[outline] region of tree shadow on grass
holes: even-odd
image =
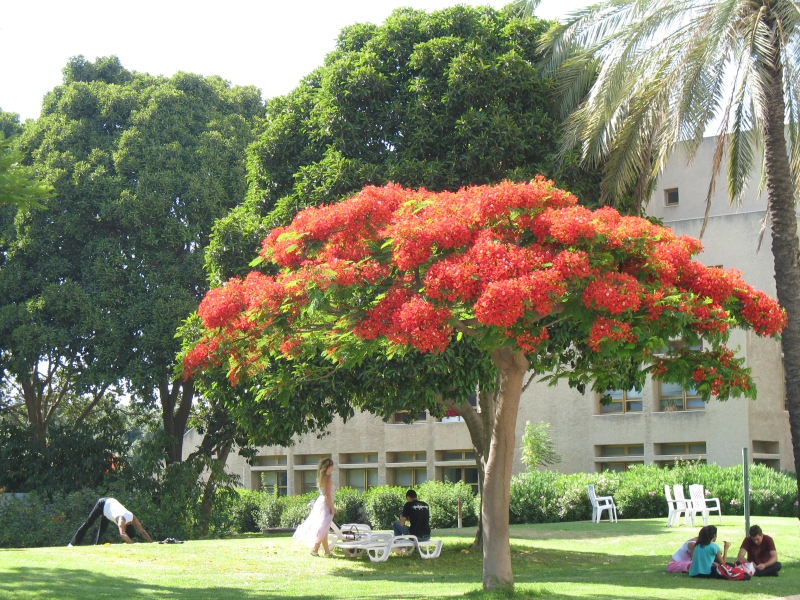
[[[254,588],[217,586],[201,588],[149,584],[133,578],[110,574],[102,574],[84,569],[51,569],[22,567],[0,572],[0,598],[57,598],[61,600],[101,600],[136,599],[227,600],[286,599],[287,595],[286,589],[273,589],[266,580]],[[303,600],[342,598],[357,600],[376,599],[376,593],[367,591],[368,581],[364,581],[362,585],[354,582],[343,595],[337,588],[329,594],[292,594],[292,598]],[[451,593],[439,595],[428,590],[418,593],[410,592],[398,586],[397,595],[384,596],[388,598],[453,598]]]
[[[745,582],[737,582],[691,578],[686,574],[668,574],[665,567],[670,556],[623,556],[606,553],[562,550],[528,545],[512,544],[512,566],[517,592],[511,598],[580,598],[606,600],[637,597],[635,591],[623,592],[623,588],[640,588],[647,598],[671,600],[677,597],[690,598],[697,594],[730,598],[743,595],[788,596],[800,590],[800,574],[794,562],[785,563],[780,577],[758,578]],[[398,591],[410,584],[433,580],[437,583],[481,585],[482,559],[481,552],[461,555],[459,547],[451,545],[442,550],[447,561],[423,560],[416,556],[392,556],[384,563],[372,563],[365,559],[338,559],[343,564],[330,575],[350,579],[355,586],[358,581],[380,580],[396,582]],[[480,591],[466,594],[466,598],[506,597],[501,593],[489,596]],[[360,562],[357,569],[347,566],[351,560]],[[603,593],[614,588],[621,589],[619,594]],[[576,586],[564,593],[564,584]]]

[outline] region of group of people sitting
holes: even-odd
[[[716,543],[718,529],[714,526],[706,526],[701,529],[698,536],[685,542],[671,558],[668,565],[668,571],[675,573],[688,572],[691,577],[723,578],[715,567],[715,563],[732,567],[739,565],[751,576],[777,576],[782,564],[777,560],[777,553],[773,539],[762,531],[758,525],[752,525],[749,530],[749,536],[745,537],[740,547],[735,564],[727,562],[727,553],[731,542],[724,541],[722,551]]]

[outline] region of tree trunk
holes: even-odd
[[[486,591],[500,588],[513,589],[509,532],[510,484],[515,446],[515,428],[525,373],[529,364],[523,353],[506,348],[500,348],[491,353],[492,359],[499,372],[499,389],[492,417],[491,438],[486,464],[482,506],[483,536],[483,586]]]
[[[769,62],[768,70],[770,75],[765,91],[765,158],[769,213],[772,225],[772,250],[774,261],[777,299],[786,312],[788,320],[787,326],[782,333],[782,344],[784,356],[785,388],[792,440],[795,469],[800,468],[800,245],[798,239],[793,186],[785,138],[782,58],[777,47],[773,56],[762,57]],[[798,479],[798,495],[800,495],[800,479]],[[796,516],[800,518],[800,507]]]
[[[211,461],[210,472],[204,490],[200,508],[201,522],[201,535],[204,537],[208,535],[210,522],[212,517],[213,501],[217,486],[217,481],[220,474],[224,469],[231,447],[229,444],[217,451],[217,457]]]
[[[165,379],[160,382],[159,387],[160,399],[162,407],[162,415],[164,430],[175,441],[167,448],[168,464],[178,463],[182,461],[182,446],[183,438],[190,413],[193,399],[193,380],[189,379],[185,381],[179,379],[173,382],[170,390],[170,382]],[[176,409],[178,397],[180,397],[180,403]]]
[[[483,423],[481,418],[476,412],[470,404],[460,404],[448,399],[438,401],[441,405],[458,413],[464,420],[469,432],[475,453],[475,457],[478,474],[479,498],[483,499],[484,465],[484,436]],[[471,548],[476,550],[482,547],[482,520],[479,512],[477,533]]]

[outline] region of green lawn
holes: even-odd
[[[385,563],[373,564],[365,559],[313,558],[288,537],[254,535],[239,539],[188,542],[182,545],[141,544],[0,550],[0,597],[77,599],[112,598],[250,599],[261,598],[401,598],[488,597],[481,592],[481,555],[465,552],[475,529],[434,531],[434,536],[446,540],[441,558],[425,562],[417,557],[393,556]],[[753,518],[775,539],[783,569],[779,577],[739,582],[692,580],[686,575],[666,574],[665,566],[670,554],[699,528],[664,527],[665,519],[628,520],[615,524],[572,523],[512,526],[512,549],[517,598],[664,599],[776,598],[800,593],[800,522],[794,518]],[[743,536],[743,517],[724,517],[718,540],[729,539],[736,550]]]

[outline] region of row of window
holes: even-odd
[[[386,458],[388,463],[402,463],[427,462],[427,452],[423,451],[388,452]],[[375,464],[379,462],[377,453],[349,453],[340,456],[340,463],[345,465],[368,464]],[[475,460],[475,454],[474,450],[448,450],[440,452],[437,460],[446,461]],[[262,456],[257,459],[257,466],[287,466],[287,455],[274,455],[272,456]],[[306,454],[308,455],[295,455],[294,465],[315,466],[324,458],[329,458],[329,455]]]
[[[350,487],[362,493],[367,490],[378,485],[378,469],[348,469],[343,471],[343,485]],[[404,487],[416,487],[427,481],[427,468],[399,468],[387,470],[393,485]],[[441,481],[454,483],[463,482],[472,487],[474,492],[478,494],[478,469],[473,467],[446,467],[441,469],[442,473]],[[261,474],[261,488],[269,493],[274,493],[276,485],[278,490],[278,495],[286,495],[288,490],[288,471],[268,471]],[[304,494],[317,491],[315,471],[302,471],[299,493]]]
[[[678,384],[663,382],[658,381],[658,395],[660,399],[660,406],[662,411],[705,410],[705,403],[695,388],[685,390]],[[600,405],[600,413],[605,414],[616,414],[632,412],[643,412],[643,392],[632,389],[627,391],[621,390],[614,390],[607,393],[611,396],[611,403]]]

